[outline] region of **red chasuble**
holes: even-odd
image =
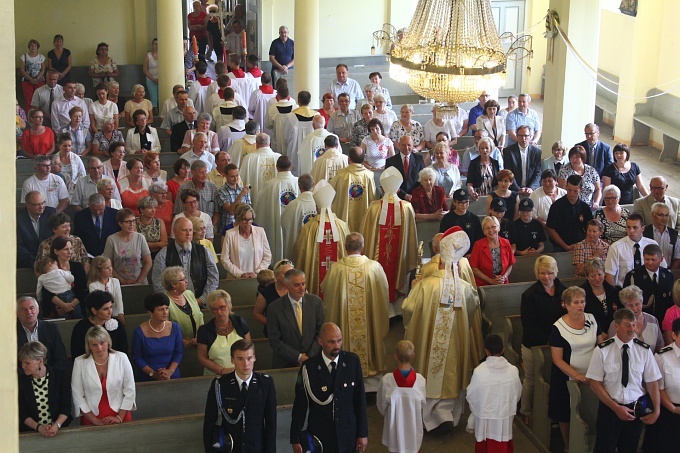
[[[395,287],[397,279],[398,263],[400,254],[401,236],[401,225],[394,225],[394,203],[390,203],[387,210],[386,224],[380,225],[378,251],[378,261],[382,266],[386,274],[389,286],[389,301],[394,302],[397,298],[397,288]]]
[[[326,221],[324,225],[324,238],[322,242],[318,243],[319,249],[319,297],[323,299],[323,294],[320,288],[323,281],[331,265],[337,261],[338,257],[338,242],[333,240],[333,236],[330,222]]]

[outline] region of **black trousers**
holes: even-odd
[[[637,453],[637,449],[643,424],[638,418],[633,421],[621,421],[614,412],[603,403],[599,403],[598,415],[596,425],[596,440],[594,448],[594,453],[615,453],[618,447],[618,453]]]

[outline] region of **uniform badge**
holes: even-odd
[[[579,222],[581,222],[581,224],[584,220],[584,216],[581,214],[579,217]]]
[[[347,383],[343,383],[345,384],[342,386],[347,387]]]
[[[326,386],[322,386],[321,389],[324,393],[325,392],[328,390],[328,387]]]
[[[228,408],[227,411],[227,413],[231,414],[233,413],[233,409],[232,408]]]

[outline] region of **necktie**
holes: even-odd
[[[656,293],[657,288],[658,290],[658,285],[656,273],[654,273],[653,276],[652,280],[653,288],[654,292]]]
[[[625,343],[622,348],[622,369],[621,384],[625,387],[627,386],[629,378],[629,361],[628,350],[629,346]]]
[[[95,226],[97,231],[97,235],[100,240],[101,238],[101,225],[100,218],[101,217],[97,216],[95,222]]]
[[[334,361],[330,363],[331,369],[331,376],[334,384],[335,381],[336,373],[336,367],[337,365],[335,361]]]
[[[244,401],[246,397],[247,396],[248,388],[247,384],[244,380],[241,385],[241,396]]]
[[[296,300],[295,305],[295,313],[298,326],[301,334],[302,332],[302,313],[301,302]]]
[[[641,258],[640,247],[639,243],[635,243],[634,246],[635,250],[634,255],[634,268],[640,267],[642,264]]]
[[[408,179],[409,171],[409,158],[407,155],[404,159],[404,173],[405,179]]]
[[[559,174],[560,170],[562,166],[562,163],[558,162],[559,163],[556,163],[554,167],[555,169],[556,174]]]
[[[50,93],[48,107],[48,115],[50,111],[51,112],[52,105],[54,101],[54,88],[51,88]]]
[[[589,159],[589,165],[592,167],[594,167],[595,152],[595,146],[590,146]]]

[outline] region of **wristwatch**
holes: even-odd
[[[152,371],[148,373],[150,377],[153,377],[154,376],[154,372]]]

